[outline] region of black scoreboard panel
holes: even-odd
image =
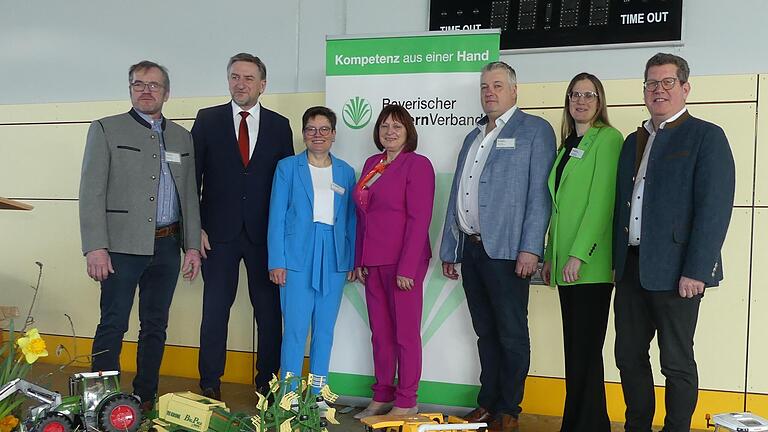
[[[682,0],[430,0],[430,30],[463,30],[497,28],[501,29],[501,49],[553,48],[655,42],[680,42],[682,38]]]

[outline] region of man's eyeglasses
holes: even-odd
[[[680,81],[681,86],[684,82],[674,77],[668,77],[661,80],[648,80],[643,83],[644,90],[648,92],[652,92],[658,89],[659,85],[665,90],[670,90],[674,87],[676,82]]]
[[[571,102],[576,102],[581,99],[587,102],[590,102],[598,98],[598,94],[592,91],[582,92],[571,91],[568,96]]]
[[[318,134],[318,133],[322,136],[327,136],[331,133],[332,129],[332,128],[327,126],[323,126],[319,128],[313,127],[305,127],[303,130],[304,134],[308,136],[314,136]]]
[[[131,90],[138,92],[143,92],[147,88],[153,93],[161,91],[165,87],[161,84],[156,82],[150,82],[146,83],[142,81],[134,81],[130,83]]]

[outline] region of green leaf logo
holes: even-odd
[[[350,129],[360,129],[366,126],[370,122],[372,114],[371,108],[369,102],[364,98],[358,96],[349,100],[344,106],[342,116],[344,122]]]

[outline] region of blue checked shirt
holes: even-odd
[[[169,225],[179,221],[179,201],[174,181],[166,157],[166,153],[162,128],[162,118],[156,120],[142,113],[137,111],[142,118],[152,125],[152,130],[156,133],[159,138],[160,151],[161,157],[161,167],[157,197],[156,226],[161,227]]]

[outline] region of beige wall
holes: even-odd
[[[36,206],[32,212],[0,212],[0,230],[4,257],[0,262],[0,303],[27,307],[32,294],[29,286],[36,280],[35,260],[45,263],[43,283],[34,314],[43,333],[69,334],[65,313],[72,315],[77,335],[91,337],[98,319],[98,285],[86,277],[79,244],[77,194],[85,131],[90,120],[129,109],[128,101],[86,103],[0,106],[0,195],[24,200]],[[732,221],[724,249],[724,269],[726,278],[721,287],[709,289],[702,304],[696,343],[702,389],[768,394],[768,372],[761,363],[768,354],[764,334],[768,324],[768,268],[768,174],[759,167],[768,167],[768,151],[760,151],[760,143],[768,144],[768,83],[765,75],[694,77],[688,106],[692,114],[722,125],[730,141],[737,164],[737,186]],[[546,287],[534,287],[529,308],[532,343],[532,376],[563,377],[561,324],[556,292]],[[180,281],[171,314],[168,344],[197,347],[201,305],[201,281],[190,284]],[[634,130],[648,114],[642,104],[641,79],[606,81],[610,119],[626,135]],[[547,118],[558,131],[566,82],[520,85],[520,107]],[[306,107],[324,102],[323,93],[265,95],[263,104],[291,118],[296,146],[300,147],[300,115]],[[252,351],[253,341],[250,307],[242,281],[230,323],[229,348],[236,351]],[[222,102],[227,98],[171,99],[165,114],[189,128],[198,108]],[[606,380],[618,382],[618,374],[613,362],[613,329],[611,325],[605,348]],[[135,312],[128,335],[134,341],[138,330]],[[655,370],[659,370],[657,356],[653,354]],[[656,383],[664,383],[657,371]]]
[[[40,332],[65,335],[70,334],[66,313],[72,317],[77,335],[91,338],[98,322],[99,285],[87,277],[84,270],[85,261],[81,254],[77,202],[81,161],[89,122],[94,119],[128,110],[131,106],[128,101],[112,102],[0,106],[0,196],[18,198],[35,206],[32,212],[0,211],[0,230],[3,248],[0,264],[0,304],[18,305],[26,312],[32,293],[30,287],[37,279],[37,260],[44,264],[43,280],[34,313]],[[168,336],[168,344],[198,347],[202,294],[202,283],[199,277],[194,283],[179,280],[172,308]],[[231,317],[228,346],[231,350],[251,352],[253,347],[252,312],[245,285],[241,283]],[[262,104],[285,114],[291,121],[295,144],[300,145],[301,115],[306,107],[324,103],[324,93],[303,93],[284,95],[264,95]],[[165,114],[189,129],[198,109],[228,101],[224,96],[219,98],[171,99],[164,109]],[[137,311],[135,307],[126,339],[136,340],[138,329]],[[240,280],[246,279],[243,267]]]

